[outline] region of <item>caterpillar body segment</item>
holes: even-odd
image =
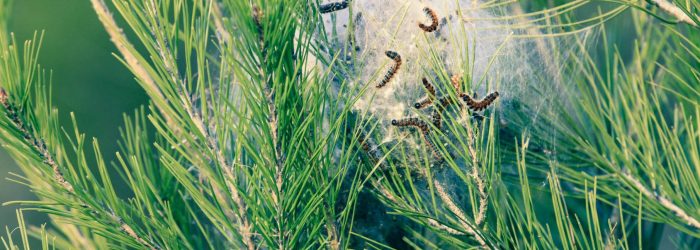
[[[469,108],[473,110],[474,111],[480,111],[486,108],[492,104],[499,96],[499,94],[497,91],[488,95],[483,99],[479,101],[474,100],[473,98],[466,94],[462,95],[462,98]]]
[[[414,104],[415,109],[421,109],[426,107],[432,104],[434,99],[436,95],[436,92],[434,86],[425,78],[423,78],[422,81],[423,85],[428,93],[427,97],[420,101]]]
[[[319,11],[322,15],[323,14],[329,13],[345,9],[347,8],[349,4],[349,0],[343,0],[345,1],[335,2],[320,5],[319,7]]]
[[[394,51],[386,51],[385,53],[387,57],[388,57],[394,61],[394,65],[392,65],[388,71],[382,79],[376,86],[376,88],[381,88],[385,86],[393,79],[400,68],[402,64],[402,59],[400,55],[396,52]]]
[[[418,24],[419,28],[426,32],[431,32],[436,31],[439,25],[439,20],[437,15],[434,10],[426,6],[423,10],[426,15],[431,21],[432,22],[428,25],[423,24],[419,22]]]

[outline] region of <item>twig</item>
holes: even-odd
[[[125,61],[134,74],[140,79],[148,90],[162,100],[164,100],[164,97],[154,80],[148,72],[148,71],[139,61],[136,56],[131,52],[136,50],[128,40],[120,27],[116,23],[103,0],[91,0],[93,6],[100,20],[104,26],[112,41],[124,58]],[[164,113],[166,119],[170,120],[168,116]]]
[[[255,248],[250,230],[251,226],[246,215],[247,206],[241,197],[238,188],[231,182],[236,179],[232,171],[232,167],[227,162],[222,150],[218,146],[215,139],[208,131],[201,116],[196,113],[193,108],[189,99],[183,99],[183,105],[184,109],[206,141],[207,146],[215,153],[217,159],[210,159],[218,162],[227,178],[225,182],[228,190],[231,194],[231,198],[236,204],[238,211],[237,218],[240,222],[239,229],[243,239],[243,243],[251,250]],[[156,48],[166,69],[175,84],[184,84],[178,73],[178,69],[175,65],[175,60],[170,53],[165,53],[171,50],[166,37],[161,41],[154,32],[164,29],[162,25],[158,20],[158,11],[155,0],[151,0],[147,7],[154,19],[154,23],[151,27],[153,36],[156,41]],[[220,189],[216,185],[212,185],[217,197],[224,197]],[[184,94],[180,94],[184,98],[190,95]],[[213,4],[218,11],[218,6]],[[226,204],[224,201],[220,203]]]
[[[670,200],[666,198],[659,194],[653,193],[648,189],[638,180],[634,177],[624,168],[621,175],[629,182],[635,187],[643,194],[649,198],[657,201],[664,207],[676,214],[680,219],[684,221],[689,225],[698,229],[700,229],[700,222],[696,219],[687,214],[685,211],[676,205]]]
[[[72,196],[81,202],[81,207],[92,210],[90,214],[99,214],[99,211],[90,207],[81,197],[76,194],[73,185],[65,179],[58,164],[48,149],[43,138],[37,137],[20,117],[16,107],[11,103],[5,90],[0,87],[0,103],[5,108],[7,117],[11,120],[13,125],[17,128],[25,141],[38,152],[44,163],[52,169],[54,176],[54,180],[59,184]],[[154,250],[160,248],[148,242],[141,237],[127,224],[113,213],[108,216],[119,225],[119,229],[147,248]]]
[[[673,3],[666,0],[650,0],[651,2],[657,6],[662,10],[668,14],[676,18],[678,22],[682,22],[698,28],[698,24],[693,21],[684,11]]]
[[[433,182],[437,192],[438,196],[451,212],[455,214],[459,219],[462,226],[468,233],[474,236],[476,240],[480,243],[482,247],[486,247],[486,243],[482,236],[476,232],[475,228],[479,225],[475,223],[474,227],[470,226],[463,211],[456,205],[450,196],[446,193],[445,189],[439,181],[435,180]]]
[[[52,155],[48,150],[44,140],[35,138],[29,127],[20,118],[17,109],[9,102],[7,94],[4,89],[0,89],[0,102],[6,110],[8,117],[23,136],[23,139],[35,149],[41,156],[45,164],[47,164],[52,170],[54,175],[54,179],[67,191],[70,193],[74,193],[74,188],[64,177]]]
[[[216,2],[212,4],[212,11],[214,18],[214,22],[217,33],[224,42],[229,43],[231,40],[231,34],[225,29],[222,21],[223,17],[223,13],[220,8],[218,4],[218,2]]]
[[[264,14],[258,6],[254,5],[252,8],[252,17],[258,33],[261,53],[260,61],[258,66],[259,73],[265,83],[263,90],[267,102],[268,110],[268,122],[275,154],[276,182],[277,192],[272,194],[272,196],[277,207],[277,213],[276,218],[278,226],[278,244],[280,249],[284,249],[284,242],[283,238],[285,234],[282,230],[281,221],[283,219],[281,202],[283,198],[283,158],[281,154],[281,147],[278,136],[278,121],[277,112],[275,104],[275,89],[265,70],[265,66],[267,63],[267,48],[262,20]]]
[[[480,199],[479,204],[479,208],[478,213],[475,219],[475,222],[477,226],[481,224],[484,221],[488,203],[488,197],[485,191],[485,184],[480,176],[479,171],[479,164],[476,152],[473,141],[474,137],[474,133],[471,126],[467,126],[467,133],[468,137],[467,142],[468,151],[472,160],[472,171],[471,175],[474,180],[476,184]]]

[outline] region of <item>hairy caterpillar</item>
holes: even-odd
[[[428,93],[427,97],[420,101],[414,104],[415,109],[421,109],[426,107],[431,104],[432,104],[434,97],[435,99],[436,92],[434,87],[426,78],[422,78],[422,82],[424,86]]]
[[[376,88],[381,88],[383,87],[392,80],[400,68],[402,64],[402,60],[400,55],[396,52],[392,51],[386,51],[385,53],[387,57],[388,57],[394,61],[395,63],[388,71],[383,78],[376,86]]]
[[[411,126],[419,128],[422,131],[428,131],[429,129],[428,125],[424,122],[418,118],[413,117],[415,118],[406,118],[398,120],[392,120],[391,123],[394,126],[400,127],[404,127]]]
[[[484,109],[490,105],[496,100],[499,95],[500,94],[496,91],[488,95],[483,99],[480,101],[475,101],[473,98],[466,94],[462,95],[463,100],[467,103],[467,106],[471,109],[475,111],[479,111]]]
[[[411,126],[419,128],[421,130],[423,138],[426,143],[431,150],[434,156],[438,161],[442,161],[442,157],[436,147],[429,139],[429,126],[423,121],[418,118],[406,118],[399,120],[391,120],[391,124],[398,127],[402,127]]]
[[[426,25],[422,23],[418,23],[419,28],[426,32],[432,32],[436,30],[438,28],[439,22],[437,14],[430,8],[426,6],[423,10],[427,16],[431,19],[431,23],[430,25]]]
[[[439,129],[442,129],[442,115],[443,111],[449,107],[450,105],[455,104],[455,103],[451,97],[447,96],[439,99],[438,104],[433,110],[432,117],[432,121],[434,125],[435,126]]]
[[[344,9],[348,7],[348,0],[343,0],[345,1],[329,3],[320,5],[319,7],[319,11],[322,15],[323,14],[329,13]]]

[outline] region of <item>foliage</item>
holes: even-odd
[[[228,249],[389,248],[605,249],[657,247],[662,238],[647,242],[649,228],[668,228],[678,248],[696,248],[700,243],[700,89],[700,32],[697,11],[699,3],[687,1],[574,1],[565,3],[485,1],[474,8],[501,15],[494,18],[464,18],[449,28],[449,39],[459,51],[448,58],[465,73],[453,78],[437,45],[420,50],[419,58],[404,58],[423,62],[421,74],[435,75],[437,91],[451,104],[435,103],[432,109],[441,112],[441,123],[432,122],[436,113],[408,112],[424,125],[385,133],[391,122],[354,104],[374,91],[373,84],[356,85],[367,55],[355,48],[355,6],[349,3],[348,15],[319,13],[317,1],[261,0],[186,1],[114,0],[111,8],[102,0],[90,0],[118,52],[118,57],[148,94],[150,102],[124,119],[116,162],[106,163],[97,140],[86,141],[72,115],[73,128],[61,128],[51,97],[51,77],[37,62],[43,33],[21,44],[6,30],[11,0],[0,0],[0,137],[4,147],[23,170],[12,179],[28,187],[40,197],[35,201],[9,201],[5,205],[18,205],[19,235],[10,229],[3,241],[5,249],[30,249],[30,236],[40,240],[42,248]],[[480,117],[472,113],[460,99],[477,89],[514,90],[509,84],[487,76],[511,74],[497,64],[511,40],[526,43],[542,66],[519,93],[507,93]],[[476,75],[475,44],[470,24],[497,20],[497,25],[475,28],[511,31],[491,57],[485,75]],[[608,37],[621,18],[634,25],[634,39],[615,42]],[[24,225],[22,210],[49,214],[49,224],[40,228]],[[349,31],[344,38],[336,30],[341,18],[347,18]],[[419,37],[423,46],[435,41],[427,35]],[[374,72],[368,82],[378,82],[382,74]],[[116,22],[111,10],[119,14],[124,24]]]

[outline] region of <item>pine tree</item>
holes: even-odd
[[[90,0],[93,8],[115,46],[117,58],[128,68],[149,97],[149,103],[124,117],[119,146],[115,162],[106,162],[97,139],[88,142],[71,114],[73,128],[59,126],[59,111],[52,105],[51,78],[38,62],[43,33],[19,44],[7,28],[11,0],[0,0],[0,141],[23,171],[11,179],[38,194],[38,200],[4,202],[18,207],[19,230],[8,229],[2,240],[6,249],[32,248],[29,238],[37,239],[43,249],[268,249],[348,248],[507,249],[619,249],[662,248],[661,241],[673,242],[675,248],[692,249],[700,247],[700,21],[700,3],[692,1],[527,1],[345,1],[333,2],[285,0],[154,0],[114,1]],[[49,214],[48,226],[25,225],[23,210]],[[633,40],[610,39],[621,19],[635,29]]]

